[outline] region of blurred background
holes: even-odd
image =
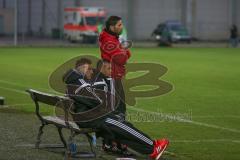
[[[166,137],[170,139],[171,144],[168,150],[168,154],[163,155],[165,160],[212,160],[219,159],[240,160],[240,154],[240,62],[240,49],[235,47],[239,47],[240,11],[240,0],[0,0],[0,134],[0,150],[1,160],[31,159],[63,159],[62,151],[58,153],[50,150],[32,150],[38,131],[39,122],[34,115],[35,108],[30,96],[24,90],[31,88],[47,93],[60,94],[50,85],[49,78],[56,71],[64,74],[61,70],[55,70],[72,59],[81,56],[89,56],[100,57],[100,53],[97,40],[99,34],[104,27],[105,20],[111,15],[116,15],[122,17],[125,26],[120,38],[124,40],[128,39],[134,42],[131,51],[132,55],[129,61],[130,66],[137,64],[143,65],[150,69],[138,67],[135,72],[128,72],[126,79],[137,84],[124,93],[132,92],[134,96],[141,92],[152,95],[148,92],[159,87],[151,82],[143,83],[141,78],[154,70],[154,75],[160,75],[159,79],[153,79],[157,83],[163,81],[173,84],[174,90],[162,96],[156,96],[146,98],[140,97],[132,98],[137,103],[133,106],[128,106],[127,112],[135,117],[144,117],[138,121],[131,120],[136,127],[142,130],[154,138]],[[49,142],[59,142],[54,127],[45,135],[50,137]],[[163,75],[157,67],[149,67],[145,63],[159,64],[164,66],[169,70]],[[42,112],[47,115],[53,115],[55,109],[42,107]],[[62,78],[55,78],[51,82],[57,84],[62,84]],[[160,115],[161,122],[151,120]],[[100,159],[116,159],[103,155]],[[80,146],[80,150],[89,148]],[[150,119],[145,121],[145,117]]]
[[[149,1],[143,0],[0,0],[0,45],[25,44],[42,44],[71,44],[68,42],[87,43],[96,43],[97,34],[101,31],[101,26],[106,18],[111,15],[117,15],[122,17],[125,25],[125,38],[133,40],[137,42],[139,41],[154,42],[158,41],[171,42],[185,41],[190,43],[194,40],[203,41],[220,42],[227,41],[230,37],[230,30],[233,25],[240,26],[240,1],[236,0],[153,0]],[[76,7],[82,7],[77,9]]]

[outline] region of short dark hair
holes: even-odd
[[[110,26],[115,26],[119,20],[123,19],[122,18],[117,16],[110,16],[107,20],[105,24],[107,30],[111,29],[110,28]]]
[[[92,64],[91,60],[87,58],[82,58],[78,60],[77,60],[75,64],[75,68],[76,68],[82,65],[87,64]]]
[[[99,60],[97,63],[96,69],[99,71],[100,71],[104,63],[111,63],[109,61],[102,59],[104,60]]]

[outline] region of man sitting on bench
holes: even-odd
[[[99,60],[97,63],[93,78],[92,79],[93,85],[91,86],[95,89],[108,91],[108,92],[112,93],[113,82],[111,76],[111,65],[108,61],[104,60]],[[123,144],[122,144],[118,141],[113,139],[109,139],[113,136],[104,136],[108,134],[109,133],[105,133],[103,131],[97,132],[97,137],[105,137],[102,142],[102,150],[106,152],[115,154],[119,154],[125,157],[130,157],[135,156],[130,152],[128,150],[128,149],[127,145]],[[122,122],[125,117],[120,112],[115,110],[110,114],[114,114]],[[117,109],[123,102],[119,103],[118,104]]]
[[[102,116],[90,120],[85,122],[81,122],[77,121],[76,122],[80,127],[95,128],[99,130],[102,137],[106,140],[114,140],[120,142],[121,144],[125,144],[134,150],[142,154],[148,154],[151,158],[155,159],[159,159],[162,154],[167,147],[169,143],[168,139],[153,140],[147,135],[133,126],[132,124],[121,118],[112,111]],[[96,86],[93,84],[100,84],[100,82],[104,83],[104,78],[97,78],[97,81],[92,81],[93,75],[92,63],[89,59],[83,58],[76,62],[75,68],[69,71],[64,77],[64,81],[68,87],[67,95],[75,101],[75,105],[74,112],[79,113],[88,111],[93,109],[104,101],[103,96],[99,96],[96,91]],[[103,104],[108,104],[111,102],[106,102]],[[108,87],[107,82],[105,87]],[[117,103],[110,103],[115,105]]]

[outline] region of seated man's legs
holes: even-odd
[[[119,120],[119,116],[111,114],[106,117],[92,121],[92,122],[85,123],[84,126],[89,126],[87,127],[95,128],[100,130],[99,135],[103,138],[109,142],[116,141],[116,142],[120,142],[121,144],[125,144],[134,150],[142,154],[146,154],[150,155],[151,158],[158,159],[164,151],[168,145],[169,141],[165,139],[153,141],[150,137],[136,128],[130,123],[124,120]],[[79,127],[83,127],[83,125],[78,123]]]
[[[147,135],[136,128],[130,123],[125,121],[120,121],[116,118],[113,116],[112,116],[108,118],[107,117],[104,123],[105,126],[108,126],[108,130],[111,130],[115,137],[115,140],[121,143],[121,144],[125,144],[136,151],[143,154],[151,154],[153,151],[153,140],[148,136]]]
[[[91,122],[83,123],[77,123],[81,128],[88,127],[95,128],[99,130],[101,130],[100,131],[96,133],[98,137],[100,137],[99,136],[103,138],[105,144],[110,145],[111,145],[112,141],[119,142],[122,144],[126,144],[126,145],[140,153],[145,154],[151,154],[153,151],[153,142],[149,136],[140,131],[136,128],[130,123],[123,120],[124,121],[119,121],[119,119],[118,115],[112,115],[112,114],[107,118],[103,118],[95,120]]]

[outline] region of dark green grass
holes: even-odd
[[[172,142],[168,150],[177,154],[171,159],[201,159],[205,160],[222,159],[227,159],[236,160],[240,159],[240,60],[240,49],[216,48],[152,48],[133,48],[131,62],[152,62],[159,63],[165,66],[170,70],[161,78],[169,82],[174,85],[174,90],[167,94],[159,97],[147,98],[138,99],[135,108],[152,112],[161,111],[161,113],[168,114],[172,116],[181,115],[186,115],[192,119],[195,123],[186,123],[170,120],[165,120],[161,122],[135,122],[135,125],[147,133],[154,138],[168,137]],[[0,96],[6,97],[6,103],[16,109],[27,112],[33,112],[34,110],[32,103],[28,95],[23,93],[26,88],[33,88],[49,92],[53,91],[48,86],[48,76],[61,64],[73,57],[85,54],[90,54],[99,56],[99,52],[97,48],[0,48]],[[136,113],[135,109],[130,108],[128,113]],[[48,109],[44,112],[50,112]]]

